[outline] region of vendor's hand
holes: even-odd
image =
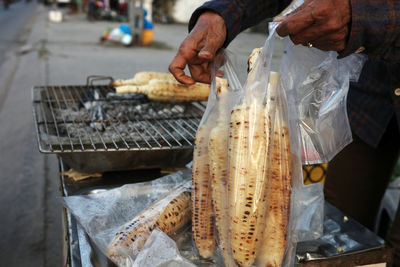
[[[179,82],[186,84],[192,84],[196,81],[206,83],[211,83],[211,63],[214,59],[218,50],[221,48],[226,38],[226,26],[222,17],[216,13],[212,12],[206,12],[200,15],[196,24],[190,33],[185,39],[180,46],[177,54],[169,66],[169,70]],[[187,64],[188,66],[192,77],[185,75],[184,70]]]
[[[349,0],[306,0],[304,4],[294,11],[286,16],[279,19],[282,21],[276,30],[279,35],[283,37],[289,35],[294,44],[299,44],[311,46],[327,51],[330,50],[341,51],[345,48],[347,36],[349,32],[349,24],[351,16],[350,5]]]

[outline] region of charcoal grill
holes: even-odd
[[[92,80],[88,79],[87,85],[67,86],[33,86],[33,111],[37,134],[39,149],[42,153],[55,153],[62,157],[65,163],[76,170],[86,172],[95,172],[152,168],[181,167],[191,161],[195,134],[205,109],[204,103],[197,102],[189,103],[167,103],[150,101],[143,95],[135,94],[117,95],[112,87],[108,85],[94,85]]]

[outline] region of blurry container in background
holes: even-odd
[[[141,43],[142,45],[146,45],[150,44],[153,41],[154,37],[154,26],[152,22],[150,21],[145,17],[144,20]],[[146,12],[145,15],[146,17]]]
[[[51,10],[50,12],[49,10],[48,17],[49,21],[55,23],[61,23],[63,19],[63,15],[61,11],[57,10]]]
[[[144,29],[142,32],[142,40],[141,44],[143,45],[147,45],[151,43],[153,41],[154,37],[154,30],[152,29]]]

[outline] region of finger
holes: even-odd
[[[291,35],[290,38],[294,44],[304,44],[310,42],[314,44],[317,39],[321,42],[338,42],[344,40],[344,42],[347,38],[348,34],[349,31],[347,26],[346,26],[342,28],[337,31],[333,31],[329,29],[328,29],[324,26],[311,26],[300,33],[295,35]]]
[[[317,48],[324,51],[341,51],[345,49],[346,44],[345,40],[339,41],[320,41],[316,40],[313,44],[313,47]]]
[[[287,16],[278,16],[274,18],[273,21],[274,22],[282,22],[285,18]]]
[[[309,5],[308,5],[298,12],[290,14],[283,20],[277,28],[276,31],[281,37],[286,37],[284,36],[296,34],[308,27],[314,23],[314,19],[312,13],[313,7]]]
[[[331,50],[340,51],[344,49],[346,42],[348,33],[348,29],[347,27],[343,27],[342,29],[336,32],[325,34],[317,38],[311,39],[307,39],[307,37],[304,38],[304,42],[301,43],[312,43],[314,47],[321,48],[319,49],[324,50],[328,49]],[[310,41],[305,41],[308,40]]]
[[[294,10],[291,12],[287,14],[286,15],[286,16],[290,15],[295,14],[301,11],[306,7],[308,6],[311,1],[314,1],[312,0],[308,0],[306,1]]]
[[[225,74],[224,71],[220,70],[218,70],[216,74],[216,76],[220,78],[224,77]]]
[[[210,64],[206,62],[200,65],[189,65],[189,70],[194,80],[198,81],[196,82],[209,83],[207,84],[211,83],[211,77]]]
[[[190,85],[195,83],[194,79],[190,77],[185,74],[184,70],[187,64],[185,57],[184,57],[178,53],[178,54],[173,60],[169,66],[169,70],[171,73],[179,82]]]

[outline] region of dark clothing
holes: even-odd
[[[245,0],[238,1],[222,0],[215,1],[210,1],[205,3],[192,14],[189,24],[189,30],[193,27],[199,15],[207,10],[211,10],[219,14],[223,17],[227,27],[227,38],[224,45],[226,46],[242,31],[252,26],[257,24],[264,19],[272,17],[280,12],[292,2],[291,0],[270,1],[260,0],[247,1]]]
[[[324,186],[325,198],[345,213],[350,215],[355,218],[362,224],[370,229],[374,229],[375,222],[380,203],[387,186],[394,167],[397,161],[400,145],[400,141],[398,127],[395,119],[392,119],[389,124],[385,133],[381,141],[376,148],[370,146],[356,136],[353,137],[353,142],[342,150],[328,165],[327,175],[327,179]]]
[[[400,144],[400,136],[395,117],[393,117],[388,126],[381,140],[376,148],[370,146],[356,136],[351,144],[346,147],[328,164],[327,177],[324,187],[325,199],[332,203],[346,214],[349,215],[365,226],[372,230],[374,229],[375,223],[381,200],[388,184],[399,154]],[[400,212],[398,210],[390,232],[387,238],[388,244],[395,248],[395,255],[394,266],[400,266]]]
[[[400,124],[400,1],[386,0],[351,0],[351,26],[348,41],[344,50],[338,56],[344,57],[361,49],[369,58],[363,69],[358,83],[351,83],[348,98],[348,115],[354,138],[353,142],[335,157],[328,165],[328,173],[325,186],[325,193],[326,199],[349,215],[368,227],[373,229],[379,205],[398,157],[400,144],[399,128]],[[198,17],[204,11],[211,10],[219,14],[224,18],[227,28],[227,39],[224,46],[228,45],[236,35],[245,29],[256,24],[266,18],[275,16],[287,6],[291,1],[261,0],[218,0],[207,2],[193,13],[189,26],[189,30],[193,28]],[[400,266],[400,212],[398,211],[387,242],[395,248],[395,266]]]

